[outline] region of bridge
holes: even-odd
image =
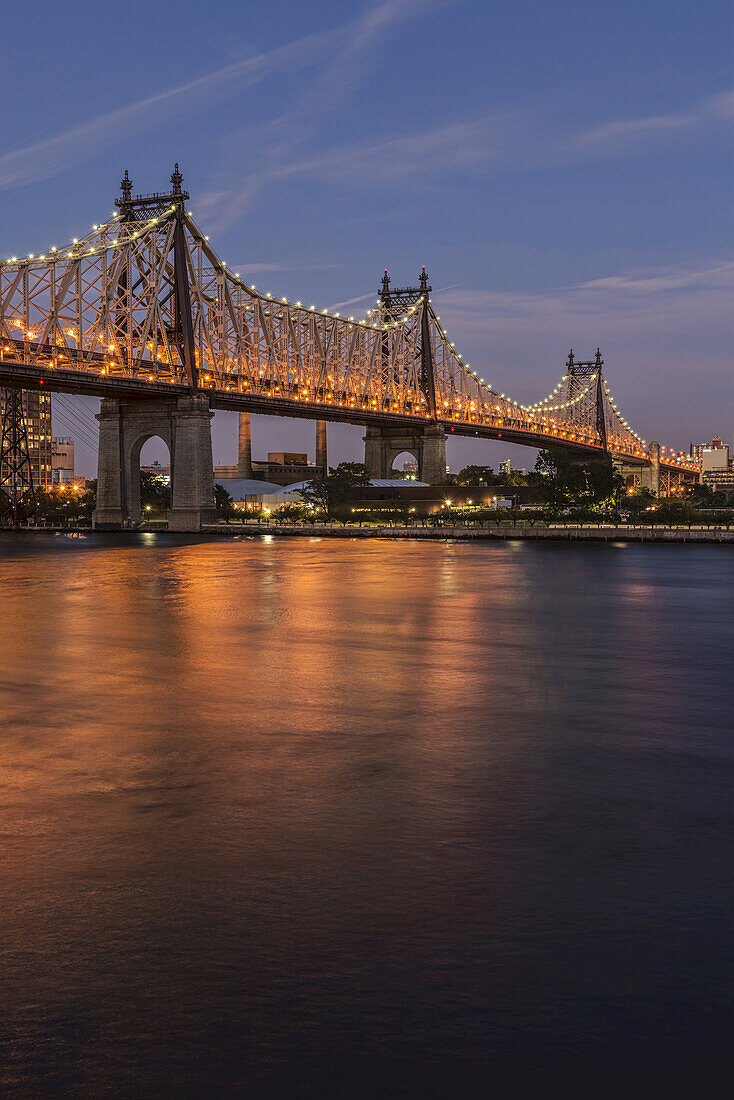
[[[532,447],[565,447],[580,457],[610,455],[627,478],[661,493],[698,476],[700,469],[681,454],[662,456],[658,444],[648,444],[626,423],[606,384],[601,353],[581,362],[570,352],[562,379],[546,398],[527,406],[499,392],[466,362],[451,343],[432,304],[425,268],[415,287],[393,288],[386,271],[377,306],[362,320],[258,292],[222,261],[194,220],[177,164],[167,192],[135,196],[126,170],[115,215],[64,247],[0,263],[0,385],[6,390],[0,487],[12,496],[24,491],[22,389],[101,396],[97,526],[116,526],[139,517],[139,454],[145,440],[157,434],[170,446],[172,479],[171,529],[195,530],[213,518],[213,471],[210,424],[214,408],[364,425],[365,461],[371,476],[388,477],[394,456],[405,450],[415,454],[423,480],[439,480],[444,476],[446,435],[499,439]]]

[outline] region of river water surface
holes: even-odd
[[[4,537],[0,540],[2,658],[0,768],[0,1094],[11,1097],[406,1096],[472,1096],[525,1082],[703,1078],[726,1063],[734,1018],[734,642],[734,551],[728,547],[386,542],[304,539],[202,541],[142,534],[128,538]]]

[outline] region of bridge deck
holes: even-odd
[[[271,395],[246,393],[206,387],[212,408],[295,418],[318,419],[361,426],[378,426],[407,429],[424,427],[428,423],[438,423],[444,427],[448,435],[492,439],[536,448],[559,447],[592,457],[604,454],[603,448],[568,438],[563,434],[547,434],[443,418],[429,420],[425,417],[326,402],[315,402]],[[173,382],[150,381],[146,378],[98,374],[89,370],[80,371],[26,364],[0,357],[0,385],[129,401],[167,400],[190,395],[191,391],[187,385]],[[647,458],[609,451],[627,465],[647,465]],[[661,460],[661,467],[681,471],[678,464]]]

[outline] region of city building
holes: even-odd
[[[508,458],[499,464],[498,471],[499,474],[503,474],[508,477],[514,474],[518,474],[523,476],[527,475],[527,468],[515,468],[512,466],[511,459]]]
[[[52,484],[66,486],[73,485],[75,481],[75,449],[74,440],[69,437],[52,437]]]
[[[253,478],[236,478],[217,478],[218,483],[230,494],[235,512],[256,513],[254,514],[275,512],[285,504],[301,503],[300,494],[296,491],[289,491],[280,485]]]
[[[704,448],[701,457],[702,473],[704,474],[728,469],[730,464],[729,446],[720,445],[716,447]]]
[[[266,481],[283,486],[302,480],[311,480],[321,475],[322,468],[309,461],[306,453],[296,452],[269,452],[266,461],[251,460],[252,477],[256,480]],[[216,465],[214,469],[215,481],[221,483],[226,480],[238,479],[239,465]]]
[[[713,440],[719,443],[717,447],[704,448],[702,452],[702,466],[701,479],[703,484],[707,485],[715,491],[728,491],[734,488],[734,465],[730,456],[730,450],[728,445],[723,445],[720,440]]]
[[[722,437],[714,436],[710,444],[690,444],[689,457],[701,464],[701,481],[715,491],[731,491],[734,487],[734,460],[731,455],[729,445],[723,443]]]
[[[715,436],[710,443],[695,443],[691,442],[689,448],[689,456],[691,460],[702,464],[703,450],[717,450],[723,447],[723,438]]]

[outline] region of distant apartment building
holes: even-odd
[[[499,464],[498,473],[509,477],[514,474],[518,474],[523,476],[527,475],[527,468],[516,468],[512,466],[511,459],[507,459]]]
[[[689,457],[694,461],[698,463],[702,463],[704,450],[716,450],[720,449],[724,446],[722,437],[715,436],[710,443],[690,443],[689,452]]]
[[[734,488],[734,470],[730,453],[729,445],[723,445],[719,438],[711,442],[718,445],[702,449],[702,472],[701,476],[702,482],[715,490],[722,490],[727,491]]]
[[[74,440],[69,437],[52,437],[52,485],[66,486],[74,484],[75,478],[75,449]]]
[[[697,444],[691,443],[689,453],[691,459],[699,463],[701,467],[701,481],[715,490],[729,491],[734,489],[734,460],[731,456],[729,445],[723,443],[722,437],[714,436],[710,444]]]
[[[24,416],[27,432],[29,459],[35,487],[50,489],[52,482],[52,436],[51,413],[51,394],[24,390],[22,394]],[[4,410],[4,391],[0,388],[0,415]],[[6,470],[2,469],[2,476],[6,476]]]

